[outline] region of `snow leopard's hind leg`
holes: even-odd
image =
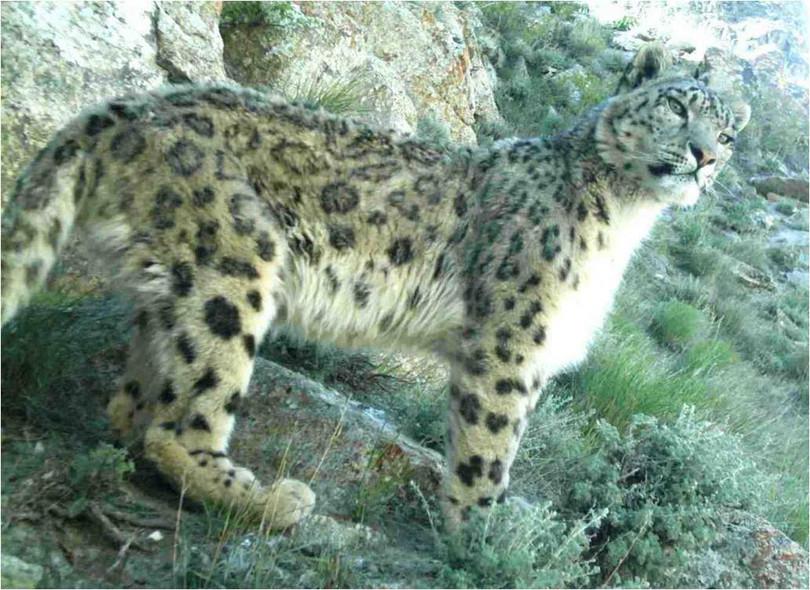
[[[130,344],[125,372],[118,389],[108,403],[107,411],[115,436],[123,441],[127,441],[151,421],[152,414],[155,404],[159,401],[161,383],[160,356],[158,349],[158,318],[150,316],[146,310],[140,310],[135,313],[134,324],[134,334]]]
[[[294,480],[282,480],[269,487],[262,487],[249,470],[235,465],[228,456],[228,443],[234,424],[234,412],[247,389],[257,347],[269,323],[273,304],[267,288],[229,288],[215,270],[197,269],[194,292],[165,303],[173,312],[171,333],[175,346],[171,369],[165,373],[152,423],[146,433],[145,442],[146,456],[157,464],[158,468],[191,498],[216,502],[248,513],[248,517],[263,521],[271,527],[283,527],[295,523],[310,512],[314,504],[314,495],[306,485]],[[271,281],[276,279],[268,267],[256,271]]]
[[[151,410],[152,420],[145,433],[145,455],[186,497],[199,501],[209,501],[234,509],[235,513],[273,528],[286,527],[304,518],[314,507],[315,496],[305,483],[284,478],[264,487],[248,469],[237,465],[228,457],[228,444],[235,422],[235,410],[246,393],[258,347],[276,312],[274,294],[281,286],[279,270],[286,253],[286,242],[272,220],[254,213],[261,205],[249,187],[240,182],[238,187],[222,183],[221,190],[225,195],[238,194],[244,218],[231,222],[220,213],[208,239],[205,229],[198,235],[196,248],[178,244],[162,246],[159,232],[150,239],[143,239],[126,254],[124,275],[147,329],[137,336],[121,391],[111,404],[113,425],[128,427],[138,417],[138,403],[144,403],[143,411]],[[200,227],[212,222],[199,221]]]

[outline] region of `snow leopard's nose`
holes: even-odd
[[[697,163],[699,168],[710,165],[716,162],[716,158],[712,152],[706,149],[704,149],[690,142],[688,146]]]

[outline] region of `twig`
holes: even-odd
[[[128,550],[135,540],[136,536],[134,533],[127,540],[120,548],[115,561],[106,571],[107,575],[117,572],[123,569],[124,566],[129,555]]]
[[[175,575],[177,572],[177,558],[180,529],[181,518],[183,503],[187,487],[185,475],[182,482],[177,510],[174,530],[174,534],[172,554],[172,570]]]
[[[116,543],[119,548],[125,545],[133,545],[139,549],[146,550],[142,544],[135,541],[134,538],[127,538],[123,533],[110,519],[99,505],[95,503],[90,503],[88,514],[96,523],[100,525],[105,533]]]
[[[332,447],[333,443],[340,434],[342,430],[343,421],[349,405],[344,405],[337,423],[334,430],[314,471],[309,481],[310,486],[318,474],[328,453]]]
[[[643,524],[636,536],[633,540],[625,553],[604,581],[601,587],[604,588],[608,587],[610,581],[629,556],[634,546],[650,523],[649,520]]]
[[[104,513],[117,521],[124,522],[131,525],[146,528],[154,528],[168,530],[173,530],[175,524],[159,517],[143,517],[125,512],[107,508]]]

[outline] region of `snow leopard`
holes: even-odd
[[[7,323],[41,285],[73,230],[79,227],[134,306],[133,334],[125,371],[107,406],[111,425],[120,436],[143,440],[145,456],[188,497],[241,509],[272,527],[289,527],[312,512],[316,497],[306,483],[290,478],[264,484],[227,454],[236,411],[246,392],[259,345],[271,325],[291,326],[310,339],[350,346],[375,346],[430,354],[447,364],[449,373],[446,472],[440,493],[447,524],[458,526],[475,506],[484,509],[505,499],[512,464],[529,417],[548,379],[581,361],[607,314],[630,258],[666,207],[693,205],[732,155],[735,139],[750,119],[750,106],[712,91],[708,79],[666,74],[661,48],[643,48],[629,65],[615,94],[582,116],[569,131],[548,137],[501,140],[487,147],[436,148],[415,138],[287,102],[255,90],[222,83],[182,85],[116,98],[90,108],[57,133],[20,176],[2,218],[2,322]]]

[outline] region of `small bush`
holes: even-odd
[[[720,426],[700,418],[693,407],[683,407],[672,420],[662,420],[639,414],[630,418],[626,428],[619,429],[601,419],[593,423],[553,397],[542,402],[530,422],[524,446],[519,453],[513,473],[532,482],[519,484],[521,493],[550,500],[564,523],[591,522],[591,515],[607,508],[605,515],[588,526],[589,545],[580,558],[593,560],[594,568],[587,581],[580,581],[580,587],[751,587],[753,579],[737,552],[746,542],[739,528],[731,521],[740,510],[765,515],[782,501],[774,495],[778,480],[764,473],[745,449],[742,439]]]
[[[562,43],[569,48],[574,57],[580,58],[584,56],[590,56],[595,55],[603,51],[607,48],[607,36],[608,30],[602,26],[599,22],[593,19],[583,19],[574,22],[571,27],[567,39]]]
[[[806,131],[808,119],[807,105],[791,96],[776,85],[762,79],[747,86],[746,91],[754,108],[754,113],[748,126],[740,136],[740,143],[736,146],[743,162],[751,161],[752,173],[783,172],[785,165],[797,172],[806,172],[808,168],[808,136]]]
[[[782,198],[776,203],[775,207],[776,211],[783,215],[787,216],[791,216],[796,210],[796,202],[789,199]]]
[[[693,410],[686,408],[671,425],[646,416],[635,416],[624,436],[606,422],[599,422],[596,431],[600,449],[573,479],[564,505],[581,513],[595,506],[610,506],[610,511],[594,533],[591,551],[599,563],[603,585],[621,586],[624,581],[645,582],[654,587],[684,587],[749,586],[751,573],[740,567],[734,552],[726,553],[723,544],[734,531],[727,518],[735,510],[761,510],[763,501],[774,482],[760,472],[755,463],[747,457],[738,438],[725,432],[718,426],[698,419]],[[706,554],[714,549],[718,563],[712,568],[703,568]]]
[[[296,27],[303,25],[307,19],[290,1],[283,1],[266,2],[260,1],[242,1],[234,0],[223,3],[222,11],[220,17],[220,24],[224,26],[242,25],[255,26],[261,25],[281,28]]]
[[[741,261],[754,268],[762,272],[767,272],[769,268],[769,262],[766,245],[763,241],[754,237],[747,236],[739,240],[733,241],[729,241],[724,248],[728,254],[737,260]]]
[[[676,300],[672,300],[658,306],[654,313],[651,329],[653,336],[663,345],[675,348],[684,348],[694,340],[700,332],[705,322],[705,318],[701,311],[690,305]]]
[[[300,83],[283,91],[284,96],[291,102],[313,110],[320,108],[333,114],[346,116],[367,114],[371,110],[366,101],[368,93],[367,82],[363,76],[352,76],[333,80],[313,80],[307,83]]]
[[[615,74],[619,74],[623,72],[627,63],[627,59],[622,51],[614,49],[607,49],[599,53],[595,62],[601,70]]]
[[[610,30],[586,16],[587,7],[571,3],[551,3],[545,10],[535,3],[498,2],[485,4],[482,9],[484,21],[499,33],[502,53],[505,57],[496,64],[500,82],[496,90],[496,100],[500,113],[518,136],[535,136],[552,135],[566,129],[582,115],[583,110],[604,100],[615,86],[624,61],[614,53],[605,58],[600,57],[606,52]],[[568,22],[574,14],[578,15],[575,22]],[[578,63],[585,69],[573,69]]]
[[[584,587],[594,571],[589,559],[582,557],[588,546],[587,529],[597,526],[602,515],[589,514],[585,519],[568,525],[549,509],[549,505],[522,507],[515,501],[494,507],[487,515],[475,512],[461,533],[443,540],[439,548],[444,565],[440,571],[437,586],[449,588],[549,588]]]
[[[450,148],[451,144],[450,132],[447,124],[441,120],[433,113],[429,114],[419,118],[417,122],[416,136],[440,150],[446,150]]]
[[[613,29],[620,31],[627,31],[637,25],[637,19],[631,16],[627,15],[615,21],[611,25]]]

